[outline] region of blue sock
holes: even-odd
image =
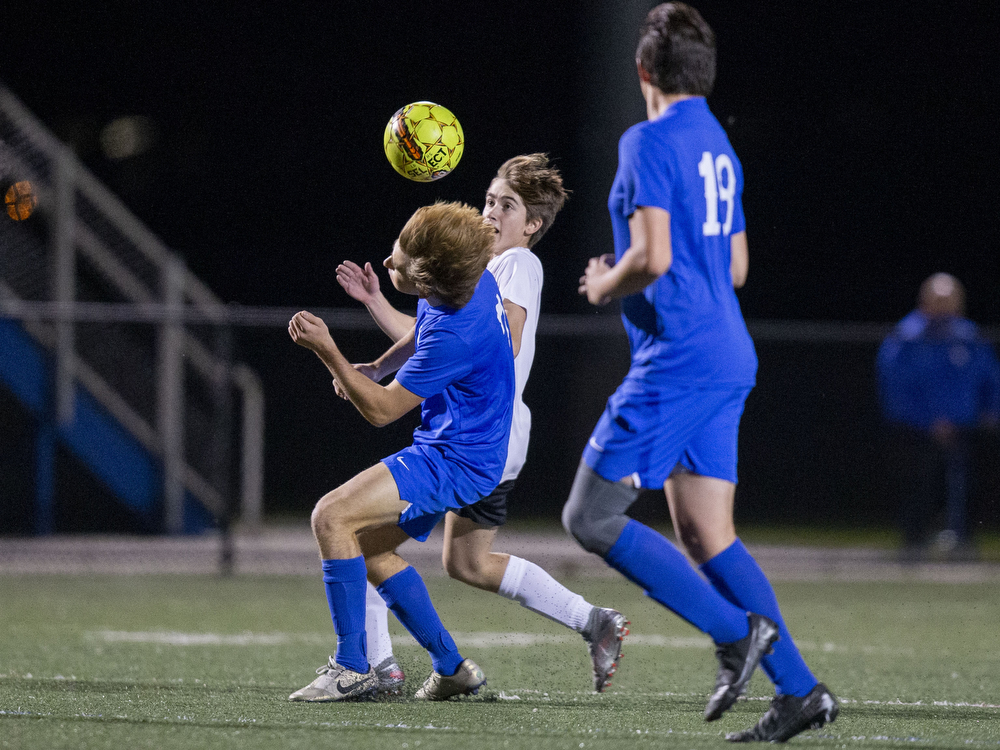
[[[331,559],[322,561],[324,584],[337,638],[336,662],[342,666],[363,674],[369,671],[365,626],[366,568],[363,556],[350,559]]]
[[[377,589],[389,608],[408,631],[430,654],[434,671],[446,676],[455,674],[463,659],[450,635],[443,625],[431,602],[426,586],[415,569],[409,566],[384,581]]]
[[[774,684],[778,693],[804,697],[818,682],[802,658],[783,620],[773,588],[760,567],[738,538],[731,546],[702,565],[701,569],[721,595],[738,606],[771,619],[778,625],[780,637],[773,647],[773,654],[763,657],[761,664],[762,668]]]
[[[665,537],[635,520],[630,520],[613,546],[605,557],[606,562],[642,588],[647,595],[702,631],[710,635],[716,644],[728,643],[742,639],[750,632],[747,613],[724,598],[707,583],[690,564],[685,556]]]

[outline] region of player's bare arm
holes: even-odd
[[[357,363],[352,366],[364,376],[378,383],[381,379],[377,376],[377,372],[373,364],[369,363]],[[347,393],[341,387],[339,382],[334,378],[332,382],[334,386],[336,395],[345,400],[349,400]]]
[[[383,426],[391,423],[418,406],[423,399],[409,391],[395,381],[384,387],[360,372],[344,357],[330,335],[326,324],[318,317],[305,310],[296,314],[289,323],[289,333],[294,342],[313,351],[327,367],[340,387],[366,420],[376,426]]]
[[[377,274],[369,262],[362,268],[350,260],[346,260],[336,268],[337,281],[350,297],[364,304],[381,330],[395,343],[415,326],[415,318],[395,309],[382,294]]]
[[[602,305],[612,300],[639,292],[669,270],[672,260],[670,225],[670,214],[662,208],[639,206],[629,219],[631,245],[617,262],[612,265],[607,256],[591,259],[580,282],[579,293],[587,296],[591,304]]]
[[[745,284],[748,274],[749,263],[748,244],[745,230],[731,236],[730,244],[731,246],[731,257],[730,270],[734,288],[739,289]]]
[[[415,352],[415,326],[411,326],[390,348],[372,363],[376,376],[375,380],[381,380],[399,370],[403,365]]]
[[[526,309],[507,299],[503,299],[503,305],[508,321],[509,329],[514,357],[517,357],[520,349],[522,333],[526,319]]]
[[[415,328],[412,328],[396,342],[380,357],[372,363],[359,363],[353,365],[354,369],[374,382],[379,382],[389,375],[398,371],[402,366],[415,352]],[[348,394],[344,390],[338,380],[334,378],[333,382],[337,396],[349,400]]]

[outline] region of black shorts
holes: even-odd
[[[480,525],[493,528],[502,526],[506,522],[507,510],[506,504],[507,496],[513,488],[516,480],[510,480],[500,483],[492,493],[474,504],[466,506],[454,511],[459,516],[471,520]]]

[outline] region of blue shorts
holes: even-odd
[[[583,459],[596,473],[612,482],[631,476],[640,488],[660,488],[678,465],[697,474],[737,483],[737,448],[739,423],[750,387],[723,389],[684,388],[666,386],[654,389],[627,378],[610,399],[583,453]]]
[[[413,445],[381,460],[389,469],[395,481],[401,500],[410,504],[402,513],[398,524],[409,536],[419,541],[425,541],[433,529],[449,510],[456,510],[477,502],[490,492],[481,492],[467,467],[456,461],[447,458],[443,452],[433,446]],[[484,477],[476,477],[480,485]]]

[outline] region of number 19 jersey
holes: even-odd
[[[743,186],[742,167],[725,133],[701,96],[673,103],[660,118],[635,125],[622,136],[619,146],[619,165],[609,198],[616,256],[619,260],[631,244],[628,220],[638,207],[658,207],[670,213],[672,260],[669,270],[640,293],[623,298],[621,305],[623,322],[629,337],[632,361],[628,378],[644,384],[718,388],[753,386],[758,362],[732,285],[730,236],[746,229],[741,199]]]

